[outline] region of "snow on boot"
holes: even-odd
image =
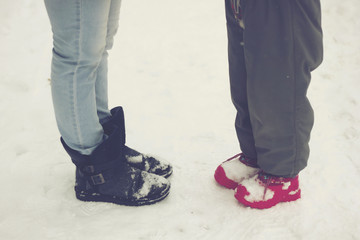
[[[130,166],[137,168],[141,170],[161,176],[167,178],[172,174],[173,170],[172,166],[168,162],[163,160],[159,160],[159,159],[153,156],[141,153],[127,146],[124,146],[124,151],[126,160]],[[105,133],[112,129],[114,125],[118,127],[123,130],[122,137],[125,145],[125,125],[124,114],[122,107],[116,107],[111,110],[112,117],[107,122],[103,124],[103,126]]]
[[[247,179],[257,174],[260,170],[255,163],[252,163],[251,160],[241,153],[242,154],[238,154],[227,160],[217,167],[214,176],[216,181],[221,185],[225,187],[230,189],[234,189],[245,179]]]
[[[298,175],[294,178],[286,178],[274,176],[267,174],[261,171],[260,173],[249,179],[244,180],[236,189],[235,194],[235,198],[241,203],[246,206],[259,209],[263,209],[270,208],[281,202],[288,202],[298,200],[301,196],[301,191],[299,187]]]
[[[170,176],[172,173],[172,169],[171,165],[167,162],[154,157],[155,156],[147,155],[143,154],[137,151],[126,146],[125,145],[124,154],[125,152],[125,157],[129,165],[130,165],[141,170],[161,176],[166,178]]]
[[[80,200],[84,201],[107,202],[123,205],[134,206],[147,205],[155,203],[165,198],[169,193],[170,185],[169,181],[164,178],[132,167],[128,165],[124,157],[123,148],[120,147],[122,140],[121,132],[119,128],[115,128],[108,138],[95,149],[91,155],[83,155],[68,147],[65,142],[61,139],[63,145],[76,167],[76,183],[75,187],[76,197]]]

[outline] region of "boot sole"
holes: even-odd
[[[243,194],[236,192],[235,194],[235,198],[242,204],[248,207],[259,209],[267,209],[272,207],[280,203],[286,202],[290,202],[295,201],[301,198],[301,189],[297,189],[295,193],[293,195],[289,194],[284,196],[273,199],[269,201],[255,202],[250,202],[246,200],[245,201],[245,196]]]
[[[130,199],[120,198],[116,196],[102,195],[104,194],[96,193],[88,193],[84,191],[76,192],[76,198],[79,200],[87,202],[105,202],[112,203],[120,205],[129,206],[138,206],[151,205],[156,203],[164,199],[169,195],[170,191],[170,186],[167,187],[167,188],[163,190],[159,196],[155,198],[148,198],[134,199],[136,198]]]
[[[164,174],[163,175],[159,174],[158,176],[160,176],[166,178],[170,177],[172,175],[173,171],[173,170],[171,167],[169,171],[168,171]]]

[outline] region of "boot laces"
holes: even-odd
[[[262,172],[259,173],[258,178],[261,182],[265,188],[264,189],[263,199],[265,199],[266,193],[269,187],[269,186],[274,185],[283,185],[285,181],[285,178],[281,177],[274,176],[266,173],[262,171]]]

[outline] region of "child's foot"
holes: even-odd
[[[250,158],[245,157],[245,155],[241,153],[236,155],[233,157],[227,160],[217,167],[214,176],[216,181],[221,185],[225,187],[230,189],[234,189],[245,179],[255,176],[260,170],[255,163],[252,162]]]
[[[236,188],[235,197],[239,202],[245,205],[253,208],[264,209],[272,207],[281,202],[285,202],[294,201],[301,197],[301,191],[299,187],[298,175],[294,178],[286,178],[274,176],[261,172],[251,178],[243,180],[240,185]]]

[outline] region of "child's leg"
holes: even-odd
[[[295,176],[306,166],[309,154],[309,148],[308,144],[313,123],[313,111],[306,95],[311,76],[310,72],[316,68],[322,61],[322,37],[320,4],[319,0],[241,0],[245,28],[244,33],[244,43],[247,80],[247,96],[251,122],[256,148],[258,164],[265,172],[275,175],[291,177]]]
[[[247,96],[247,77],[244,54],[243,37],[243,29],[240,24],[240,8],[239,1],[233,0],[225,0],[228,40],[228,51],[229,73],[232,101],[236,108],[237,114],[235,124],[237,134],[240,144],[242,152],[244,153],[246,157],[256,160],[257,155],[256,152],[250,119]]]

